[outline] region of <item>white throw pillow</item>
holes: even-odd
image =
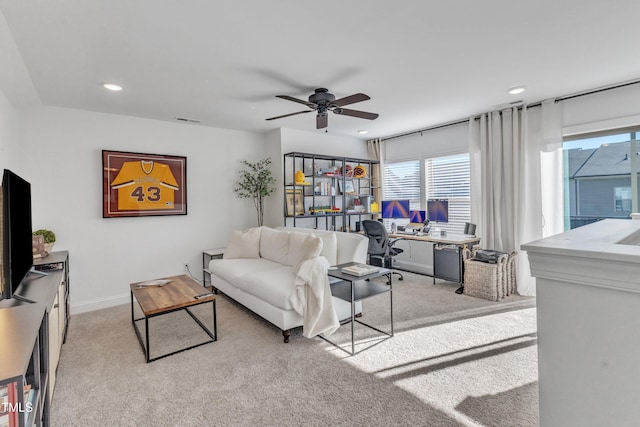
[[[322,239],[312,234],[296,232],[289,232],[289,249],[287,265],[293,266],[296,271],[301,263],[308,259],[318,256],[322,249]]]
[[[277,230],[267,227],[262,227],[260,239],[260,257],[285,265],[287,265],[289,248],[289,232]]]
[[[235,230],[232,232],[230,240],[224,252],[223,258],[260,258],[259,249],[261,229],[256,227],[243,231],[239,231]]]

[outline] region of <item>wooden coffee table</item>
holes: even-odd
[[[140,287],[144,282],[130,283],[131,299],[131,312],[132,324],[144,353],[147,363],[162,358],[203,345],[217,341],[216,300],[212,292],[208,290],[186,275],[162,278],[172,282],[161,286],[152,286]],[[149,319],[155,317],[174,312],[184,309],[206,333],[212,339],[188,347],[152,358],[150,358],[149,325]],[[212,303],[213,313],[213,331],[207,328],[204,323],[188,308],[207,303]],[[143,313],[143,317],[134,318],[134,297]],[[144,342],[136,323],[144,319],[145,329],[145,338]],[[202,295],[203,297],[195,298]]]

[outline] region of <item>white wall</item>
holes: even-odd
[[[368,158],[366,144],[362,139],[337,136],[321,131],[303,131],[283,128],[281,131],[281,154],[283,154],[295,151],[305,153],[326,155],[340,157]]]
[[[640,124],[640,84],[628,86],[570,99],[561,102],[563,118],[562,123],[565,136],[577,133],[599,131]],[[468,151],[468,124],[461,124],[424,132],[386,141],[385,161],[398,161],[414,158],[418,156],[439,156]],[[557,94],[558,98],[565,94]]]
[[[577,133],[598,131],[640,124],[640,84],[632,85],[562,101],[564,135],[568,135]]]
[[[202,250],[225,246],[231,230],[246,228],[256,224],[255,210],[251,201],[236,198],[233,191],[241,160],[254,161],[264,157],[267,152],[264,136],[259,134],[52,107],[39,107],[20,114],[19,156],[29,161],[15,171],[32,183],[33,228],[51,228],[57,235],[56,250],[70,250],[71,298],[72,313],[128,302],[128,285],[132,282],[183,273],[183,263],[188,262],[193,273],[201,278]],[[173,154],[187,157],[187,182],[188,214],[180,216],[126,218],[102,218],[102,174],[101,153],[103,149],[146,153]]]
[[[4,93],[0,90],[0,171],[6,168],[10,168],[10,165],[15,164],[14,148],[18,145],[16,142],[17,120],[17,113],[6,97]]]
[[[420,157],[432,157],[443,156],[465,152],[469,151],[469,126],[466,124],[454,125],[445,127],[386,141],[384,145],[385,152],[384,159],[388,162],[400,161]]]

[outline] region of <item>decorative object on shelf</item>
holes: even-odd
[[[51,253],[56,239],[55,233],[53,231],[45,229],[38,229],[32,233],[33,237],[32,244],[33,242],[33,250],[34,258],[36,255],[36,240],[39,248],[40,236],[42,239],[42,250],[38,249],[40,257],[44,257]],[[46,252],[46,254],[43,253]]]
[[[338,180],[339,189],[342,194],[346,194],[351,195],[356,194],[354,187],[353,181],[349,180],[344,181],[344,189],[343,186],[343,182],[341,179],[339,182]]]
[[[314,188],[314,193],[315,195],[326,196],[334,196],[336,195],[335,188],[336,187],[332,186],[327,182],[323,182],[316,186]]]
[[[353,169],[351,165],[347,164],[344,168],[340,168],[340,169],[339,173],[348,178],[352,178],[354,173]]]
[[[289,216],[300,215],[304,215],[304,203],[303,199],[302,190],[286,189],[286,215]]]
[[[379,207],[377,202],[373,201],[372,201],[370,205],[370,211],[371,213],[375,213],[379,212]]]
[[[305,181],[305,175],[303,171],[302,170],[298,170],[295,174],[295,181],[296,185],[309,185],[312,183]]]
[[[186,178],[186,157],[180,156],[123,152],[102,150],[103,180],[103,218],[169,215],[187,215]]]
[[[341,209],[336,206],[324,205],[320,206],[315,206],[311,209],[310,210],[310,214],[325,214],[340,213]]]
[[[335,177],[340,176],[340,174],[338,166],[332,166],[330,167],[324,168],[320,168],[318,171],[320,176]]]
[[[44,236],[40,235],[32,235],[32,250],[33,258],[35,259],[44,257],[48,255],[48,253],[45,249],[44,242]]]
[[[241,162],[248,168],[239,170],[240,178],[234,191],[238,198],[249,198],[253,200],[257,212],[258,226],[263,226],[264,208],[264,198],[276,191],[273,185],[276,181],[271,170],[271,158],[266,158],[254,163],[249,162],[245,160]]]
[[[353,177],[359,179],[364,178],[367,176],[367,172],[366,168],[362,165],[356,165],[353,171]]]

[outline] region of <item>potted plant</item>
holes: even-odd
[[[44,239],[45,246],[45,250],[49,253],[51,253],[56,239],[55,233],[53,231],[45,229],[40,229],[33,232],[33,235],[42,235]]]
[[[254,163],[246,161],[241,162],[247,167],[239,171],[240,178],[234,191],[239,198],[248,198],[252,199],[257,210],[258,226],[263,226],[264,204],[264,198],[273,193],[276,189],[273,185],[276,181],[271,170],[271,158],[266,158]]]

